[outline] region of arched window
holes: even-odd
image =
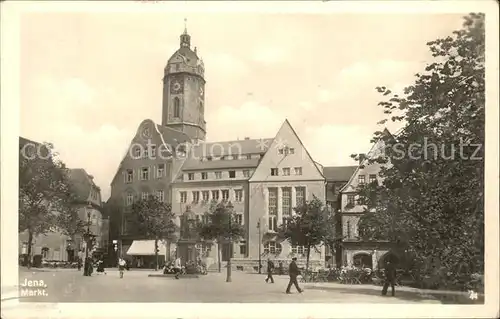
[[[174,116],[175,118],[179,118],[180,116],[180,101],[178,97],[175,97],[174,100]]]

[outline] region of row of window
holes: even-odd
[[[295,149],[293,148],[287,147],[283,147],[285,148],[280,148],[278,151],[278,152],[280,155],[284,155],[295,154]]]
[[[200,199],[203,202],[207,202],[210,200],[214,201],[218,201],[222,198],[222,201],[229,201],[230,195],[230,190],[224,189],[225,190],[197,191],[191,191],[191,203],[200,203]],[[236,202],[243,202],[243,189],[235,189],[234,192],[234,198]],[[188,191],[179,191],[179,199],[181,203],[188,203]]]
[[[133,204],[134,202],[134,194],[132,193],[128,193],[126,196],[125,201],[125,205],[129,206]],[[158,190],[154,192],[154,194],[159,201],[164,202],[165,198],[164,197],[164,190]],[[144,200],[148,198],[149,196],[154,195],[146,192],[142,192],[141,195],[141,199]]]
[[[282,251],[282,247],[280,243],[273,241],[269,241],[265,243],[264,248],[264,253],[267,254],[280,254]],[[298,254],[303,255],[305,252],[304,246],[291,245],[291,252],[294,254]]]
[[[268,229],[271,231],[277,231],[278,227],[277,219],[278,205],[278,187],[268,188]],[[282,213],[282,221],[285,225],[288,218],[290,218],[292,214],[292,187],[281,187],[282,195],[281,199]],[[296,206],[300,206],[305,203],[306,189],[305,187],[295,187]]]
[[[290,176],[291,172],[291,168],[287,167],[283,167],[285,168],[282,168],[282,176]],[[298,176],[302,175],[302,167],[294,167],[294,175]],[[279,169],[277,168],[271,168],[271,176],[279,176]]]
[[[203,180],[207,180],[209,177],[209,173],[210,173],[211,176],[213,173],[213,178],[216,179],[222,179],[223,177],[223,172],[221,171],[217,171],[213,172],[209,172],[194,173],[188,173],[183,175],[184,180],[190,180],[188,181],[197,180],[199,175],[199,179]],[[250,174],[254,171],[248,170],[243,170],[242,173],[244,178],[248,178],[252,175]],[[235,170],[231,170],[229,171],[228,172],[228,177],[231,178],[236,178],[236,172]]]
[[[262,158],[265,154],[244,154],[242,155],[231,155],[211,156],[207,156],[202,158],[201,161],[223,160],[243,160],[258,159]],[[231,145],[230,144],[229,149],[231,149]]]
[[[377,175],[375,174],[369,174],[368,181],[369,184],[373,183],[377,181]],[[365,184],[366,180],[366,176],[364,175],[358,175],[358,184],[363,185],[361,184]]]
[[[165,164],[158,164],[158,166],[154,166],[152,170],[150,167],[143,167],[138,170],[138,180],[145,181],[156,178],[161,178],[165,176],[166,176]],[[127,183],[133,183],[135,174],[133,169],[126,169],[124,176],[124,182]]]

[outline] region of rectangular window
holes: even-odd
[[[165,164],[159,164],[157,170],[157,178],[160,178],[164,176],[165,172]]]
[[[359,175],[358,178],[358,184],[362,185],[365,184],[365,175]]]
[[[182,203],[186,203],[187,201],[187,192],[185,191],[181,191],[180,194],[180,202]]]
[[[141,180],[145,181],[148,180],[149,180],[149,167],[143,167],[141,170]]]
[[[302,167],[296,167],[294,168],[295,174],[296,175],[302,175]]]
[[[271,176],[278,176],[278,168],[271,168]]]
[[[222,200],[224,201],[228,201],[229,199],[229,190],[222,190]]]
[[[229,171],[229,178],[235,178],[235,174],[236,176],[235,172],[236,171]]]
[[[355,195],[347,195],[347,205],[352,206],[356,205],[355,204]]]
[[[203,191],[202,194],[203,202],[208,202],[209,200],[209,191]]]
[[[377,177],[376,174],[370,174],[369,177],[369,183],[373,183],[377,181]]]
[[[246,179],[247,178],[250,176],[250,171],[248,170],[243,170],[243,175]]]
[[[279,154],[282,155],[284,154],[284,149],[282,148],[281,147],[278,151]]]
[[[292,245],[292,253],[294,254],[298,254],[303,255],[304,253],[304,247],[302,246]]]
[[[290,176],[290,168],[283,168],[283,175],[286,176]]]
[[[144,150],[143,154],[143,158],[147,159],[149,156],[149,151],[148,147],[145,147]]]
[[[277,231],[278,227],[277,226],[277,216],[275,215],[271,215],[270,217],[269,215],[268,223],[269,231]]]
[[[347,238],[351,238],[351,225],[350,221],[348,221],[346,222]]]
[[[156,158],[156,147],[157,146],[153,145],[151,147],[151,158],[154,159]]]
[[[235,217],[235,222],[240,225],[243,225],[243,215],[241,214],[236,214]]]
[[[201,175],[202,180],[206,180],[208,177],[208,173],[206,172],[202,172]]]
[[[159,190],[157,191],[156,192],[156,198],[159,200],[157,201],[164,202],[164,192],[163,190]]]
[[[134,199],[134,195],[130,193],[128,195],[127,193],[126,201],[126,205],[129,206],[133,204]]]
[[[188,180],[194,180],[194,173],[188,173]]]
[[[199,191],[194,191],[192,192],[193,198],[193,203],[197,203],[199,202],[199,198],[200,194]]]
[[[209,224],[210,222],[210,216],[208,214],[204,214],[203,216],[202,214],[202,223],[205,224]]]
[[[305,203],[305,187],[296,187],[296,205],[299,206],[304,205]]]
[[[243,190],[239,189],[240,190],[235,190],[235,201],[237,202],[241,202],[243,198]]]
[[[136,147],[134,150],[134,159],[140,159],[141,155],[141,149],[140,147]]]
[[[251,154],[247,154],[246,157],[247,159],[251,159],[252,157],[252,155]]]
[[[142,192],[141,196],[142,200],[147,200],[149,195],[147,192]]]
[[[246,243],[244,241],[240,241],[239,250],[240,250],[240,254],[242,255],[246,255]]]
[[[217,201],[219,200],[219,190],[212,190],[212,200]]]
[[[269,188],[269,194],[268,213],[270,215],[277,215],[277,205],[278,189],[276,188]]]
[[[217,179],[221,179],[222,177],[222,172],[218,171],[216,172],[215,173],[215,178]]]
[[[125,181],[126,183],[130,183],[133,182],[133,170],[129,169],[127,169],[126,172],[125,177]]]
[[[294,148],[289,148],[289,150],[290,154],[294,154],[295,152]]]
[[[291,216],[291,188],[285,187],[287,188],[282,188],[282,215],[285,216]]]

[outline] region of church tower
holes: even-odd
[[[202,59],[198,57],[196,47],[192,51],[191,46],[191,39],[186,27],[180,37],[180,47],[170,58],[164,70],[163,85],[162,120],[162,125],[186,133],[191,139],[204,141],[206,133],[206,123],[204,118],[205,100],[205,90],[204,67]]]

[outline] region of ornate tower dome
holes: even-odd
[[[204,119],[205,99],[205,92],[204,65],[202,59],[198,56],[196,48],[191,49],[191,37],[187,31],[187,26],[184,31],[180,36],[180,48],[170,57],[164,70],[163,87],[163,104],[162,125],[181,131],[187,134],[194,140],[204,140],[206,132],[206,123]]]

